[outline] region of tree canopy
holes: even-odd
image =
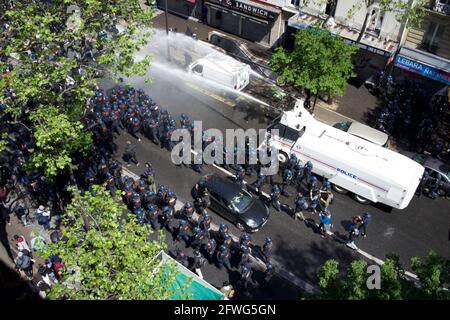
[[[78,121],[83,119],[88,109],[88,100],[92,97],[98,80],[105,78],[116,79],[122,75],[127,76],[136,75],[145,76],[150,63],[150,56],[146,55],[143,59],[135,60],[135,53],[149,42],[151,22],[154,12],[151,8],[142,6],[140,0],[55,0],[49,1],[17,0],[0,2],[0,100],[1,112],[9,114],[8,123],[35,122],[45,110],[52,110],[51,114],[54,120],[59,119],[72,124],[73,134],[82,137],[83,128]],[[45,159],[48,149],[53,149],[55,145],[47,145],[42,136],[46,128],[40,122],[38,128],[31,128],[41,144],[38,148],[44,149],[36,160],[54,163],[54,159]],[[52,151],[70,156],[74,145],[84,149],[85,144],[74,143],[65,148],[64,143]],[[58,162],[57,170],[61,170],[63,162]],[[51,174],[55,172],[46,171]]]
[[[330,96],[342,96],[347,86],[347,80],[354,75],[351,60],[352,55],[358,50],[356,46],[347,44],[341,39],[331,34],[328,30],[314,26],[306,29],[299,30],[295,36],[295,46],[293,51],[289,52],[282,48],[277,48],[275,53],[272,57],[271,64],[272,69],[278,74],[281,81],[296,87],[304,87],[310,90],[313,95],[326,94]]]
[[[136,217],[128,211],[125,205],[114,199],[106,192],[102,186],[93,185],[94,195],[88,192],[81,195],[74,191],[73,203],[69,205],[63,221],[64,227],[63,234],[67,239],[47,245],[41,254],[45,258],[54,255],[59,256],[65,264],[62,281],[51,287],[47,297],[51,299],[141,299],[149,300],[168,299],[175,295],[175,288],[177,295],[187,298],[187,294],[173,285],[176,274],[176,267],[168,262],[162,268],[159,264],[160,260],[156,258],[160,251],[166,248],[163,231],[159,233],[157,240],[149,240],[150,230],[147,225],[141,225],[136,222]]]
[[[366,283],[368,278],[371,274],[367,272],[367,262],[363,260],[356,260],[352,262],[344,274],[340,275],[339,263],[332,259],[325,262],[318,274],[321,293],[313,297],[317,299],[365,300],[366,299],[389,300],[412,299],[450,299],[450,294],[449,290],[450,282],[450,259],[442,257],[431,251],[424,257],[413,257],[411,260],[412,271],[418,275],[418,281],[407,278],[398,256],[394,255],[387,256],[385,263],[380,266],[380,289],[369,289]]]

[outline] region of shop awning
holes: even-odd
[[[400,68],[416,73],[434,80],[450,85],[450,72],[447,70],[450,70],[450,61],[440,57],[421,51],[408,48],[402,48],[397,56],[395,60],[395,65]]]

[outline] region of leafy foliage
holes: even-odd
[[[425,258],[415,257],[411,258],[411,263],[412,269],[417,275],[419,279],[418,282],[408,279],[397,255],[388,255],[384,263],[380,268],[381,287],[378,291],[377,289],[369,290],[366,284],[369,274],[366,273],[367,267],[367,263],[363,260],[356,260],[351,263],[345,275],[339,277],[339,263],[335,260],[327,260],[318,273],[321,294],[308,297],[316,299],[351,299],[362,300],[366,299],[389,300],[414,299],[450,299],[449,284],[450,286],[450,259],[442,257],[431,251]]]
[[[295,47],[292,52],[288,52],[281,47],[277,49],[271,60],[271,66],[275,72],[279,74],[281,81],[292,85],[296,87],[304,87],[310,90],[314,94],[326,94],[330,96],[341,96],[344,94],[348,79],[354,75],[351,61],[351,57],[357,50],[356,46],[347,44],[341,39],[332,35],[328,30],[317,27],[313,27],[296,32],[295,37]]]
[[[73,128],[70,132],[81,137],[83,127],[77,122],[83,119],[88,109],[88,102],[93,93],[99,79],[136,75],[145,76],[150,63],[150,56],[146,55],[138,61],[134,59],[135,55],[150,39],[151,22],[154,12],[151,8],[141,6],[141,0],[54,0],[50,1],[17,0],[13,1],[0,1],[0,67],[0,104],[12,117],[13,121],[27,123],[34,113],[42,114],[49,108],[58,108],[59,116],[52,115],[53,119],[48,123],[61,119],[65,126],[70,122]],[[43,149],[51,152],[42,152],[32,162],[37,165],[38,160],[44,163],[50,175],[56,174],[50,168],[50,164],[56,164],[58,169],[69,162],[70,154],[65,152],[57,159],[45,157],[57,151],[52,144],[53,133],[46,135],[40,123],[38,128],[33,129]],[[85,146],[79,143],[72,145]]]
[[[63,221],[65,227],[63,233],[68,240],[50,244],[46,246],[42,257],[47,257],[52,254],[60,257],[65,264],[62,281],[52,287],[48,295],[49,299],[144,299],[149,300],[168,299],[175,294],[173,284],[176,274],[176,269],[174,264],[166,263],[162,266],[156,257],[161,250],[165,249],[164,234],[160,232],[157,240],[150,241],[148,237],[151,232],[147,226],[136,223],[135,218],[124,205],[111,197],[102,186],[94,185],[95,196],[87,192],[82,195],[74,194],[73,202],[68,208],[66,217]],[[177,295],[181,294],[185,298],[189,298],[182,288],[177,288]]]
[[[31,120],[35,123],[34,128],[34,134],[38,150],[30,157],[28,166],[32,168],[42,169],[47,177],[55,177],[59,171],[63,170],[67,166],[72,164],[71,154],[76,151],[86,152],[92,142],[90,133],[82,131],[83,125],[77,121],[70,121],[67,115],[59,113],[58,109],[54,107],[46,107],[48,108],[38,110],[30,116]]]

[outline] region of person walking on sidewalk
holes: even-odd
[[[128,167],[131,165],[130,162],[133,162],[137,165],[135,166],[139,166],[139,163],[136,157],[136,153],[135,148],[136,150],[136,145],[132,144],[131,141],[127,141],[126,144],[126,146],[123,157],[126,162]]]

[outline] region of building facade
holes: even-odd
[[[271,47],[275,45],[282,34],[282,11],[278,6],[261,1],[239,0],[205,0],[206,11],[207,15],[207,24],[223,31],[260,44],[267,47]]]
[[[450,0],[437,0],[430,1],[427,7],[427,14],[420,25],[410,29],[405,32],[403,44],[395,59],[396,74],[401,77],[412,79],[421,82],[432,90],[438,91],[444,87],[450,86]]]
[[[354,57],[355,72],[361,81],[372,81],[375,74],[386,68],[387,64],[393,60],[396,53],[399,48],[405,26],[396,19],[396,14],[392,12],[384,12],[377,3],[368,8],[364,7],[364,2],[360,0],[351,0],[323,1],[308,1],[306,6],[302,0],[292,0],[289,7],[297,9],[297,13],[288,18],[286,22],[286,30],[284,40],[284,44],[285,48],[289,49],[293,48],[294,36],[297,30],[309,27],[316,23],[322,24],[329,29],[332,34],[342,37],[347,43],[356,43],[364,22],[365,17],[367,13],[369,14],[367,27],[362,38],[358,44],[361,49]],[[358,4],[363,4],[349,17],[348,12]]]

